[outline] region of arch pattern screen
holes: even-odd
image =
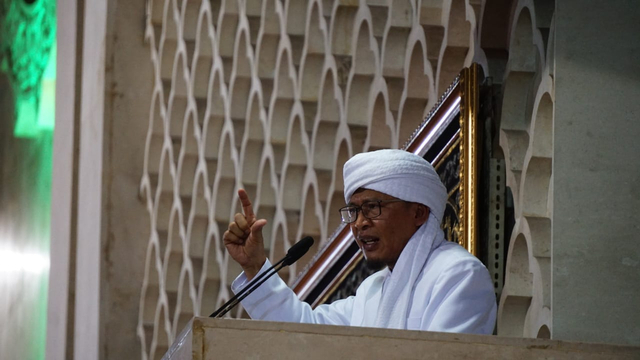
[[[295,241],[310,234],[317,241],[310,253],[325,245],[340,221],[337,209],[343,205],[342,165],[352,154],[383,148],[400,148],[463,67],[477,61],[499,84],[504,74],[511,84],[509,66],[515,59],[495,61],[481,50],[481,19],[494,24],[489,5],[479,0],[405,1],[280,0],[148,0],[145,32],[154,81],[140,190],[152,224],[148,241],[145,277],[141,293],[138,329],[143,359],[160,358],[192,315],[207,315],[231,297],[229,285],[241,270],[225,251],[221,235],[240,208],[235,194],[238,188],[247,189],[258,216],[269,221],[264,231],[269,258],[277,261]],[[549,74],[540,86],[540,77],[548,60],[540,55],[530,68],[533,81],[522,86],[513,70],[513,93],[518,100],[529,95],[517,91],[523,86],[534,94],[539,86],[553,87]],[[538,35],[523,38],[541,55],[549,44],[539,41],[534,5],[526,1],[516,7],[531,12],[528,30]],[[307,255],[280,275],[289,283],[313,256]],[[504,141],[511,145],[523,137],[511,137],[512,131],[528,131],[526,127],[505,128]],[[507,186],[516,186],[521,179],[507,176]],[[240,308],[230,312],[233,317],[245,316]],[[553,107],[553,96],[546,96],[543,103]],[[528,140],[517,143],[527,150]]]

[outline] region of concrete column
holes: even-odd
[[[140,359],[142,352],[137,330],[140,306],[141,289],[144,276],[146,255],[151,225],[145,202],[141,198],[139,189],[144,167],[145,144],[149,122],[153,85],[153,66],[150,56],[150,46],[145,40],[144,26],[146,1],[109,0],[107,28],[105,82],[103,90],[105,94],[105,106],[103,174],[103,225],[101,258],[103,273],[101,277],[101,338],[103,342],[100,359]]]
[[[47,353],[47,359],[135,359],[141,356],[140,342],[136,335],[140,295],[149,230],[148,213],[137,195],[143,166],[145,138],[149,119],[150,97],[153,84],[152,67],[144,37],[145,2],[109,0],[100,2],[79,0],[59,5],[59,42],[57,114],[53,179],[51,275]]]
[[[46,359],[51,360],[60,360],[71,358],[73,351],[74,308],[75,300],[75,274],[76,224],[75,214],[76,210],[77,172],[77,143],[78,119],[77,112],[79,105],[77,98],[80,91],[77,85],[81,71],[77,71],[78,53],[81,49],[82,31],[80,19],[83,13],[83,9],[76,0],[57,3],[57,37],[58,49],[57,56],[56,107],[53,155],[51,205],[50,268],[47,321]]]
[[[98,360],[104,338],[100,331],[102,290],[101,281],[103,276],[101,240],[105,231],[103,221],[103,208],[107,202],[103,198],[103,159],[105,111],[105,84],[107,1],[85,1],[84,6],[84,26],[82,46],[82,61],[76,64],[82,68],[81,93],[78,100],[80,104],[77,205],[77,239],[75,299],[74,359]]]
[[[556,4],[555,23],[555,66],[556,84],[555,91],[553,188],[552,283],[553,339],[640,345],[640,312],[637,307],[640,296],[640,223],[638,219],[640,201],[640,3],[633,1],[558,0]]]

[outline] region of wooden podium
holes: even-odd
[[[227,359],[302,359],[306,360],[343,359],[521,359],[640,359],[640,347],[556,341],[548,340],[431,332],[304,324],[209,318],[196,317],[189,322],[162,359],[181,360]]]

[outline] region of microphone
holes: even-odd
[[[293,264],[305,254],[306,254],[314,242],[313,238],[309,236],[306,236],[291,247],[283,259],[282,259],[265,271],[257,276],[246,286],[222,306],[211,314],[209,317],[220,318],[224,316],[229,311],[245,298],[259,287],[263,283],[284,267]]]
[[[283,260],[284,262],[284,266],[288,266],[294,263],[307,253],[310,248],[314,242],[313,238],[310,236],[306,236],[291,247],[288,251],[286,255]]]

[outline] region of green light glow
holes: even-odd
[[[40,86],[40,93],[39,98],[32,96],[17,96],[16,102],[17,118],[14,131],[14,136],[20,138],[32,138],[38,135],[42,131],[53,131],[55,123],[55,95],[56,73],[56,63],[57,43],[54,41],[47,65],[41,79]]]
[[[55,82],[56,60],[55,40],[56,28],[56,0],[0,0],[0,58],[3,71],[7,72],[11,81],[14,92],[15,101],[16,121],[14,129],[14,136],[21,138],[33,138],[43,131],[51,131],[54,125],[55,101]]]
[[[37,129],[41,131],[51,131],[54,129],[55,121],[55,100],[56,78],[56,73],[57,65],[56,61],[57,57],[57,42],[54,40],[51,50],[48,63],[42,78],[41,85],[41,92],[39,104],[37,123]]]
[[[49,271],[53,132],[55,121],[56,45],[56,0],[0,0],[0,68],[7,76],[11,84],[12,98],[14,113],[6,118],[13,120],[11,126],[3,127],[8,137],[2,137],[3,145],[0,149],[0,158],[15,160],[0,162],[0,179],[2,183],[0,190],[0,320],[0,326],[8,331],[0,331],[0,343],[10,346],[0,346],[0,359],[13,359],[40,360],[45,358]]]

